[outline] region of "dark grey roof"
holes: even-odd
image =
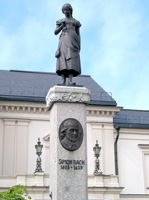
[[[0,70],[0,100],[16,101],[37,102],[45,103],[45,98],[50,88],[54,86],[61,83],[61,77],[57,76],[57,74],[55,73],[34,72],[28,71],[18,71],[12,70],[8,71],[4,70]],[[114,106],[116,106],[117,105],[115,100],[102,88],[89,76],[83,75],[79,76],[73,79],[78,85],[82,85],[87,88],[91,90],[91,100],[90,105]]]
[[[148,130],[149,126],[149,111],[138,110],[134,110],[122,109],[114,118],[114,127],[116,128],[120,127],[121,128],[147,128]]]

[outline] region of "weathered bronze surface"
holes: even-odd
[[[81,25],[80,22],[73,18],[72,15],[73,10],[71,5],[69,4],[64,4],[62,8],[62,11],[65,16],[65,18],[58,20],[56,23],[55,35],[56,35],[61,32],[61,33],[58,46],[58,50],[57,50],[55,55],[57,59],[56,69],[56,73],[60,76],[62,76],[62,85],[66,85],[66,79],[68,76],[68,85],[75,85],[75,83],[71,81],[74,76],[78,76],[81,72],[80,55],[79,56],[80,48],[80,36],[79,29]]]
[[[71,118],[67,118],[69,119],[65,119],[61,124],[59,130],[59,137],[61,145],[67,150],[72,151],[76,150],[81,146],[83,138],[83,130],[82,126],[78,120]]]

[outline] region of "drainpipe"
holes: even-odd
[[[118,126],[119,127],[115,128],[117,130],[117,134],[114,145],[115,151],[115,174],[118,175],[118,155],[117,148],[117,144],[119,137],[119,133],[120,127]]]

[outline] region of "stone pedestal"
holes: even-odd
[[[51,88],[46,98],[47,105],[47,109],[50,109],[50,123],[51,127],[50,132],[50,192],[52,199],[57,200],[88,200],[87,175],[87,153],[86,130],[86,105],[90,100],[90,94],[89,90],[83,87],[54,86],[56,87]],[[82,141],[79,148],[75,150],[70,149],[66,149],[62,144],[61,137],[59,134],[60,125],[66,120],[71,118],[78,121],[81,125],[83,130],[83,134]]]

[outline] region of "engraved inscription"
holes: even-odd
[[[67,160],[63,159],[59,159],[59,161],[60,169],[65,170],[72,170],[70,169],[75,170],[82,170],[85,165],[85,160],[68,160],[70,159]]]

